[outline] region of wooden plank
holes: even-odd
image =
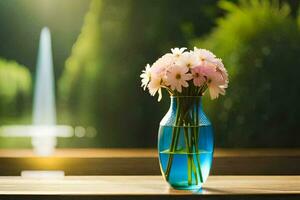
[[[191,192],[171,189],[161,176],[72,176],[56,180],[50,179],[26,179],[19,177],[0,177],[0,197],[19,199],[31,199],[45,197],[49,199],[125,199],[152,199],[158,198],[167,199],[194,199],[278,199],[279,197],[283,199],[300,199],[300,176],[210,176],[208,180],[205,184],[202,190]]]
[[[76,148],[60,149],[59,147],[51,157],[58,157],[83,158],[81,157],[89,158],[120,157],[148,157],[150,158],[157,157],[157,150],[152,148],[147,149],[143,148],[95,148],[91,149],[87,148]],[[300,156],[300,148],[286,148],[282,149],[266,148],[248,148],[244,149],[226,148],[216,148],[214,154],[215,157],[253,157],[288,156]],[[31,149],[0,149],[0,157],[3,158],[5,157],[10,158],[17,158],[21,157],[25,158],[32,157],[36,157],[36,156]]]
[[[67,175],[159,175],[160,173],[156,149],[58,149],[54,155],[50,157],[36,157],[31,150],[9,150],[0,150],[0,176],[18,176],[22,170],[64,170]],[[300,149],[216,149],[211,174],[216,175],[300,175]]]
[[[70,148],[66,149],[56,149],[55,153],[50,157],[57,158],[67,158],[65,157],[72,158],[109,158],[136,157],[157,157],[157,150],[155,149],[135,148],[92,148],[94,149],[86,148]],[[0,149],[0,157],[3,158],[17,158],[21,157],[26,158],[37,157],[33,152],[31,149]]]

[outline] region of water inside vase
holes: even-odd
[[[169,184],[178,189],[196,189],[200,188],[207,178],[209,174],[212,162],[213,156],[213,136],[211,124],[207,126],[201,126],[200,131],[199,138],[197,142],[198,147],[198,151],[188,152],[187,150],[183,130],[180,130],[177,147],[175,151],[170,151],[171,140],[173,129],[175,127],[167,126],[163,126],[160,128],[159,141],[159,155],[160,159],[161,169],[165,177],[169,161],[172,156],[172,161],[168,179]],[[192,159],[193,166],[189,172],[189,167],[188,163],[189,157],[191,161]],[[192,180],[188,181],[188,178],[190,174]],[[202,177],[200,179],[200,172]],[[189,174],[191,170],[192,172]]]

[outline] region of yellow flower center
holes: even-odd
[[[176,74],[175,78],[178,80],[182,79],[181,78],[181,74]]]

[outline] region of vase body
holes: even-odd
[[[171,103],[168,111],[161,121],[158,136],[158,147],[160,167],[164,178],[173,188],[178,189],[193,190],[200,189],[207,178],[209,174],[213,158],[214,142],[212,125],[203,111],[202,107],[201,96],[194,97],[190,96],[188,97],[171,97]]]

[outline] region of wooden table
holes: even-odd
[[[31,150],[22,150],[7,149],[5,150],[0,150],[0,176],[18,176],[22,170],[64,170],[67,175],[160,175],[160,173],[156,149],[58,149],[54,155],[50,157],[36,157]],[[211,172],[212,175],[300,175],[300,149],[216,149],[214,155],[214,159]]]
[[[177,191],[172,189],[161,179],[157,157],[156,149],[59,149],[52,157],[37,157],[29,150],[0,150],[0,200],[31,199],[65,199],[69,200],[108,199],[156,199],[186,199],[191,200],[196,199],[227,200],[231,199],[238,200],[262,199],[271,200],[300,200],[300,149],[216,149],[211,176],[210,176],[202,191],[195,192]],[[36,179],[19,177],[21,170],[64,170],[67,176],[61,179]]]
[[[73,199],[130,199],[187,199],[191,200],[196,199],[216,199],[220,200],[225,199],[281,199],[300,199],[300,176],[210,176],[202,190],[192,192],[175,190],[171,189],[162,178],[161,176],[66,176],[65,178],[53,180],[49,179],[27,179],[19,177],[0,177],[0,199]]]

